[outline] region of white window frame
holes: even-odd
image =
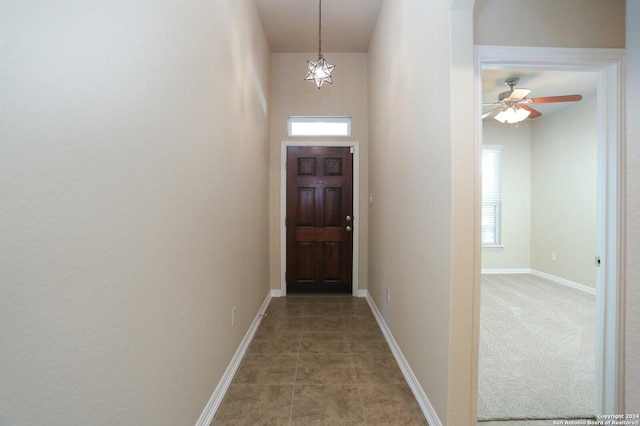
[[[481,240],[483,248],[502,248],[502,151],[503,145],[483,145],[482,152],[482,209],[481,232]]]
[[[351,117],[347,116],[290,116],[288,119],[288,136],[312,137],[325,136],[351,136]]]

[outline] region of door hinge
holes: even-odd
[[[350,154],[354,154],[355,150],[354,147],[350,147]]]
[[[596,267],[600,267],[602,264],[602,262],[601,257],[597,256],[595,258],[595,265]]]

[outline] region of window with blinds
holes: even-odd
[[[501,156],[502,146],[494,145],[484,145],[482,152],[482,207],[481,230],[481,241],[483,247],[502,247],[501,232]]]

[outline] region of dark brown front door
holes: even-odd
[[[286,219],[287,237],[286,262],[287,266],[286,277],[288,292],[313,292],[320,293],[333,292],[352,293],[353,203],[353,155],[350,147],[287,147],[287,186]]]

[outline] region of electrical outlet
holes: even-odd
[[[557,260],[557,256],[555,252],[552,252],[551,255],[551,261],[556,262]]]
[[[234,306],[232,309],[232,318],[231,324],[233,328],[236,324],[236,317],[237,307]]]
[[[388,304],[390,301],[390,290],[388,287],[386,290],[386,298]]]

